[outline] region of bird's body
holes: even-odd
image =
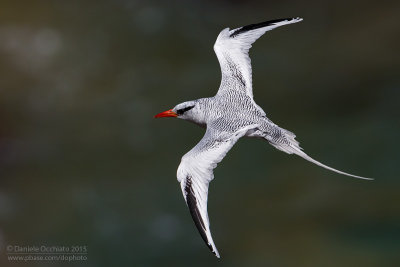
[[[220,33],[214,46],[215,51],[220,63],[222,76],[220,87],[215,96],[181,103],[172,109],[156,115],[156,117],[176,117],[193,122],[206,129],[205,135],[197,145],[183,156],[177,172],[177,178],[181,185],[183,194],[193,219],[202,237],[212,252],[218,257],[220,257],[211,235],[207,209],[208,187],[210,181],[214,178],[213,170],[239,138],[244,136],[264,139],[276,148],[287,153],[297,155],[320,166],[339,173],[357,178],[368,179],[339,171],[323,164],[313,159],[303,152],[295,138],[295,134],[278,126],[268,119],[263,109],[256,104],[253,97],[250,59],[248,53],[252,43],[267,31],[283,25],[299,22],[300,18],[277,20],[250,25],[233,30],[225,29]]]

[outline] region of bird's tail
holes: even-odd
[[[302,149],[299,145],[299,141],[295,140],[296,135],[289,131],[282,128],[278,128],[281,130],[281,136],[278,138],[272,138],[266,137],[267,141],[276,148],[280,150],[289,154],[295,154],[319,166],[327,169],[337,173],[361,179],[369,180],[373,180],[373,178],[362,177],[344,172],[325,165],[318,161],[312,158],[302,151]]]

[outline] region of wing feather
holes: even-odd
[[[202,238],[213,253],[218,257],[220,257],[211,235],[210,226],[207,209],[208,191],[209,183],[214,177],[213,170],[237,141],[241,137],[245,135],[250,130],[259,126],[257,125],[250,125],[241,129],[234,133],[225,133],[213,130],[212,126],[209,126],[204,136],[198,144],[191,150],[183,156],[177,172],[177,178],[181,185],[182,192],[193,220]]]
[[[296,23],[302,21],[302,18],[290,18],[286,19],[281,19],[263,22],[257,24],[253,24],[231,30],[228,28],[222,30],[218,37],[214,46],[214,49],[220,64],[222,75],[221,84],[218,94],[226,89],[231,89],[243,91],[253,99],[252,84],[252,74],[251,61],[248,52],[254,42],[266,32],[278,27],[289,24]]]

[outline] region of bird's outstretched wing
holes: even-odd
[[[211,251],[218,257],[220,257],[217,249],[213,241],[210,230],[210,226],[207,209],[208,189],[209,183],[214,177],[213,170],[237,141],[241,137],[245,135],[250,130],[259,126],[257,125],[251,125],[243,128],[234,133],[221,132],[213,129],[212,125],[209,125],[204,136],[196,146],[183,156],[177,172],[178,181],[180,182],[182,191],[186,202],[196,226],[201,236]]]
[[[214,49],[220,64],[222,74],[222,78],[219,93],[226,89],[232,89],[244,91],[252,98],[253,97],[252,86],[252,74],[251,61],[248,52],[254,42],[267,31],[287,24],[296,23],[302,21],[302,18],[288,18],[286,19],[279,19],[246,26],[231,30],[227,28],[221,31],[214,46]]]

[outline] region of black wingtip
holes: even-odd
[[[195,196],[193,192],[192,185],[191,177],[189,175],[186,179],[185,191],[186,197],[186,201],[192,218],[202,238],[206,244],[209,249],[218,257],[217,253],[214,250],[211,244],[210,244],[206,234],[206,228],[203,220],[197,207],[197,201]]]
[[[297,18],[291,18],[277,19],[263,22],[254,24],[249,24],[251,25],[244,26],[238,29],[231,34],[230,33],[230,37],[234,37],[242,33],[247,32],[247,31],[256,29],[261,28],[285,21],[289,21],[288,22],[295,20],[301,21],[303,19],[299,17],[295,17]]]
[[[219,259],[220,259],[220,255],[215,251],[212,250],[212,253]]]

